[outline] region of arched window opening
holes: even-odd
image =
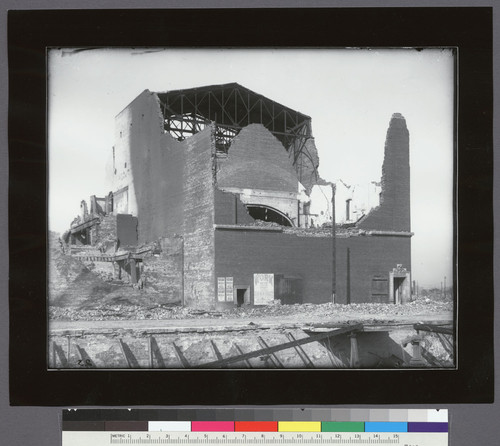
[[[277,210],[267,206],[263,205],[247,205],[248,211],[251,217],[257,220],[261,220],[267,222],[273,222],[283,226],[292,226],[292,223],[289,217]]]

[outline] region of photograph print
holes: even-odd
[[[131,48],[48,48],[48,316],[47,369],[454,369],[456,365],[456,277],[454,251],[455,201],[456,48],[261,49]]]

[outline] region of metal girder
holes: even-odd
[[[299,112],[291,109],[235,83],[181,90],[164,93],[158,93],[165,121],[165,130],[178,138],[186,138],[203,129],[209,122],[214,123],[218,132],[223,134],[218,142],[220,147],[227,148],[233,137],[237,135],[243,127],[253,123],[258,123],[263,125],[277,137],[288,151],[292,150],[295,165],[305,146],[305,141],[311,137],[310,117]]]

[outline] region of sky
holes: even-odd
[[[380,180],[386,134],[392,114],[398,112],[405,117],[410,135],[412,242],[412,276],[422,287],[439,286],[446,275],[447,285],[452,281],[453,213],[454,60],[451,50],[442,49],[262,49],[102,49],[51,49],[48,56],[49,204],[49,229],[63,234],[78,213],[80,200],[89,200],[90,195],[105,196],[111,189],[104,172],[114,143],[114,117],[145,89],[157,92],[235,82],[312,118],[312,129],[320,160],[319,173],[327,181],[343,180],[346,184],[361,184]]]

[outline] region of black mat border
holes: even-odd
[[[315,9],[105,10],[10,11],[8,18],[9,90],[9,131],[10,357],[10,379],[11,405],[72,405],[259,404],[362,404],[491,402],[493,398],[493,225],[492,199],[493,165],[492,122],[493,117],[492,64],[492,8],[357,8]],[[46,133],[46,91],[45,50],[49,46],[99,47],[103,46],[256,47],[457,47],[459,52],[458,177],[458,200],[459,330],[459,370],[413,371],[129,371],[54,372],[46,370]]]

